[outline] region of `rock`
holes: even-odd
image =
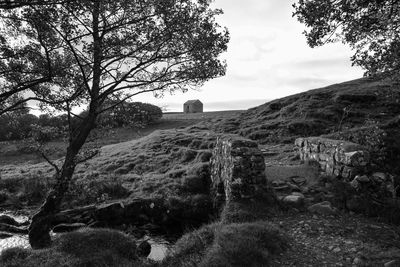
[[[284,203],[288,205],[293,207],[297,207],[297,208],[302,206],[304,202],[304,196],[292,195],[290,195],[283,198],[283,203]]]
[[[137,252],[138,256],[143,257],[148,257],[148,256],[151,252],[151,246],[149,242],[148,241],[144,241],[140,243],[137,248]]]
[[[290,195],[297,196],[298,196],[302,198],[306,198],[305,197],[302,193],[298,192],[292,192],[292,194]]]
[[[289,178],[292,182],[299,186],[306,184],[307,181],[306,178],[298,176],[293,176]]]
[[[349,252],[354,253],[358,252],[357,251],[357,248],[353,247],[354,248],[349,249]]]
[[[350,152],[344,153],[344,157],[342,158],[341,159],[341,163],[342,163],[348,166],[357,166],[355,167],[362,166],[366,166],[370,159],[369,153],[365,151],[352,151],[354,152]]]
[[[0,223],[0,231],[3,231],[11,233],[22,234],[26,234],[28,233],[28,229],[11,225],[6,224],[2,223]]]
[[[282,185],[284,186],[275,186],[277,187],[273,186],[274,190],[279,191],[287,191],[291,188],[287,185]]]
[[[87,225],[83,223],[73,223],[71,224],[59,224],[54,227],[53,230],[54,233],[62,233],[74,231],[82,228],[87,227]]]
[[[5,232],[0,232],[0,239],[4,239],[13,237],[13,234]]]
[[[359,180],[357,179],[353,179],[350,183],[350,184],[354,189],[359,190],[361,186]]]
[[[353,266],[355,267],[358,266],[356,267],[361,266],[365,266],[365,261],[358,257],[357,257],[355,258],[354,259],[352,265]]]
[[[337,247],[334,249],[333,250],[334,253],[338,253],[342,251],[341,250],[339,247]]]
[[[355,177],[355,180],[359,180],[357,181],[364,183],[370,182],[370,180],[368,176],[364,175],[359,176],[359,175]]]
[[[15,220],[15,219],[10,216],[6,215],[0,215],[0,223],[6,224],[14,226],[20,226],[21,224]]]
[[[332,207],[330,202],[328,201],[323,201],[325,202],[318,203],[308,207],[308,210],[313,213],[324,215],[331,215],[336,214],[336,210]]]
[[[384,267],[400,267],[400,261],[398,260],[393,260],[384,264]]]
[[[307,187],[301,187],[301,192],[304,194],[306,194],[311,190]]]
[[[288,185],[290,188],[292,192],[300,192],[301,191],[300,187],[294,184],[290,183],[288,183]]]
[[[386,180],[387,179],[387,175],[384,173],[380,172],[376,172],[372,174],[372,178],[377,182],[382,182]]]

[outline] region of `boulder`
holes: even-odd
[[[308,209],[310,212],[322,215],[332,215],[336,214],[336,209],[332,207],[331,203],[329,201],[326,201],[322,202],[309,206]]]
[[[304,202],[304,195],[300,195],[294,194],[296,195],[291,194],[293,195],[289,195],[283,198],[283,203],[290,206],[297,208],[303,206]]]

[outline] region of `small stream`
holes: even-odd
[[[10,238],[0,239],[0,253],[5,249],[13,247],[18,247],[16,246],[27,248],[29,247],[29,243],[28,238],[26,235],[21,235],[15,234],[14,236]],[[21,223],[27,221],[29,218],[27,216],[17,215],[14,214],[9,212],[0,212],[0,216],[2,215],[6,215],[14,218],[17,222]]]
[[[155,261],[160,261],[164,259],[170,244],[168,241],[161,237],[146,236],[142,239],[148,241],[151,246],[151,251],[148,258]],[[14,236],[10,238],[0,239],[0,255],[3,250],[8,248],[17,247],[21,247],[28,248],[30,247],[28,239],[28,236],[15,234]],[[0,212],[0,216],[3,215],[7,215],[14,218],[17,221],[21,223],[28,220],[28,216],[22,216],[13,214],[9,212]]]

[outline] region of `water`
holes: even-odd
[[[147,236],[143,239],[148,241],[151,246],[151,252],[147,258],[156,261],[160,261],[164,259],[166,255],[170,243],[164,239],[159,237],[151,237]],[[17,247],[21,247],[28,248],[30,247],[28,239],[28,236],[24,235],[14,235],[13,237],[4,239],[0,239],[0,254],[4,250],[8,248]],[[29,217],[16,215],[9,213],[1,213],[0,211],[0,215],[7,215],[13,217],[17,221],[21,223],[29,219],[27,218]]]
[[[0,253],[4,250],[8,248],[20,246],[19,247],[29,248],[29,244],[28,237],[25,235],[19,235],[15,234],[13,237],[4,239],[0,239]],[[27,216],[17,215],[7,212],[0,212],[0,216],[3,215],[7,215],[13,217],[16,221],[21,223],[27,221],[28,217]]]
[[[166,256],[167,251],[169,246],[170,246],[170,243],[164,239],[155,237],[152,237],[148,239],[147,240],[151,246],[151,251],[147,258],[155,261],[159,261],[163,260]]]

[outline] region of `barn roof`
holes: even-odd
[[[203,103],[199,100],[197,99],[195,100],[189,100],[186,102],[184,103],[187,104],[193,104],[197,102],[201,103],[201,104]]]

